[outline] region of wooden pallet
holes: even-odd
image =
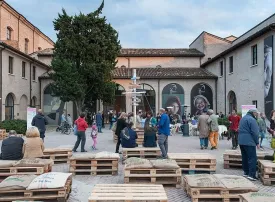
[[[242,168],[242,160],[241,151],[239,150],[226,150],[224,154],[223,153],[224,165],[224,169],[235,168]],[[257,158],[261,160],[263,160],[266,155],[268,155],[268,153],[263,151],[257,151]]]
[[[71,178],[69,178],[66,183],[65,187],[61,188],[53,189],[46,189],[26,190],[6,190],[0,191],[0,201],[6,201],[4,202],[10,201],[25,200],[23,201],[30,200],[40,201],[51,200],[56,200],[61,202],[65,202],[69,196],[71,189],[72,182]]]
[[[221,175],[213,174],[215,175],[201,175],[185,176],[183,179],[183,186],[187,194],[191,197],[193,202],[203,201],[207,200],[214,201],[214,199],[218,201],[234,201],[234,200],[238,201],[240,197],[238,196],[241,194],[258,191],[258,188],[251,182],[245,178],[239,176]]]
[[[162,185],[158,185],[138,184],[97,184],[93,189],[90,197],[89,198],[89,202],[107,202],[105,201],[112,202],[120,201],[123,202],[137,202],[135,201],[144,202],[168,202],[168,199],[165,191]]]
[[[144,141],[144,130],[142,129],[137,129],[135,130],[137,134],[136,144],[137,143],[138,145],[142,145]]]
[[[68,148],[55,148],[51,149],[47,148],[49,149],[45,149],[43,153],[43,159],[51,159],[53,160],[55,164],[60,163],[69,163],[69,159],[72,155],[72,149]]]
[[[124,160],[131,157],[145,158],[148,159],[155,159],[162,154],[159,148],[157,147],[152,147],[154,148],[148,147],[137,147],[135,148],[124,148],[122,149],[123,159]]]
[[[257,193],[251,192],[253,193],[249,193],[240,195],[240,202],[274,202],[275,196],[275,194],[273,193],[261,193],[255,192]]]
[[[0,176],[2,177],[6,177],[14,175],[30,175],[34,174],[35,175],[39,175],[45,173],[50,172],[52,168],[51,165],[46,165],[43,167],[14,167],[0,168]]]
[[[181,188],[181,169],[160,169],[151,168],[147,169],[125,169],[124,172],[124,183],[143,184],[156,184],[169,185],[176,186],[176,188]]]
[[[117,175],[118,173],[118,159],[83,159],[79,160],[75,159],[71,159],[70,162],[70,172],[74,175],[80,174],[81,175],[94,175],[92,176],[99,175]]]
[[[272,161],[266,160],[260,160],[258,161],[259,175],[261,180],[264,185],[269,186],[275,185],[275,165]]]
[[[171,159],[175,160],[180,167],[183,171],[192,171],[191,173],[194,171],[205,171],[212,172],[216,171],[216,157],[212,155],[205,153],[168,153],[168,158]]]

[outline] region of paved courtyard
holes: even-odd
[[[231,142],[226,140],[220,140],[218,150],[200,150],[198,137],[184,137],[179,134],[169,137],[169,152],[204,153],[209,153],[215,155],[217,159],[217,169],[216,173],[221,174],[228,174],[243,175],[242,171],[237,169],[223,169],[223,152],[226,150],[231,148]],[[73,179],[73,185],[72,192],[69,199],[69,202],[87,202],[92,189],[94,185],[99,184],[114,184],[123,183],[123,168],[121,162],[119,164],[119,172],[118,176],[74,176]],[[77,139],[73,134],[69,135],[64,135],[59,133],[53,132],[47,132],[45,140],[45,144],[46,148],[51,148],[56,147],[62,145],[73,145]],[[103,128],[103,133],[98,135],[98,151],[104,151],[115,152],[115,144],[112,139],[112,131]],[[170,188],[165,188],[170,202],[191,202],[191,201],[182,189]],[[271,192],[275,193],[275,187],[263,186],[260,181],[254,182],[259,188],[261,192]],[[66,164],[60,164],[55,166],[54,164],[53,171],[68,172],[70,166]],[[90,130],[88,130],[87,135],[86,150],[92,152],[90,148],[92,143],[92,139],[89,135]],[[267,150],[270,151],[272,154],[272,150]]]

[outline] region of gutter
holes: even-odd
[[[29,106],[32,106],[32,102],[31,104],[32,100],[32,76],[31,78],[32,74],[31,71],[32,73],[32,62],[30,62],[30,80],[29,78],[30,82],[30,88],[29,95],[30,97]]]

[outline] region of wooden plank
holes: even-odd
[[[254,192],[256,193],[252,192],[254,193],[249,193],[240,195],[241,199],[240,201],[243,202],[274,202],[275,196],[275,194],[273,193],[264,193]]]
[[[162,185],[148,185],[144,184],[138,185],[129,184],[125,185],[126,184],[103,185],[97,184],[94,188],[89,198],[89,202],[100,201],[110,201],[108,202],[117,201],[133,201],[148,202],[153,201],[162,202],[166,202],[168,201],[167,196],[164,189]]]

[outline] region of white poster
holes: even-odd
[[[243,105],[241,106],[242,112],[242,117],[244,117],[250,109],[254,109],[257,107],[254,105]]]
[[[33,118],[36,114],[36,108],[34,108],[28,107],[27,110],[27,128],[31,127],[32,126],[31,123],[33,119]]]

